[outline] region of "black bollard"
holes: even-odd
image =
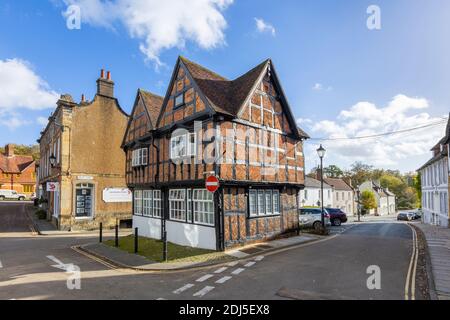
[[[138,252],[138,229],[136,226],[135,231],[134,252],[136,255]]]
[[[117,223],[115,226],[115,247],[119,247],[119,236],[118,234],[119,232],[118,233],[119,229]]]
[[[167,256],[168,252],[166,251],[168,251],[167,244],[167,231],[164,231],[163,240],[163,261],[167,262]]]
[[[103,239],[103,225],[104,224],[100,223],[99,232],[99,242],[102,243]]]

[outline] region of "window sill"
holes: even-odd
[[[75,220],[93,220],[93,217],[75,217]]]
[[[266,215],[253,216],[249,216],[246,218],[250,219],[254,219],[267,218],[276,217],[280,217],[281,215],[280,213],[276,213],[278,214]]]

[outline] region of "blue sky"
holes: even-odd
[[[0,102],[0,145],[10,142],[31,144],[37,139],[44,122],[54,108],[53,99],[56,93],[69,93],[78,100],[83,92],[90,99],[95,93],[95,82],[101,68],[111,70],[117,96],[124,110],[130,111],[138,87],[164,95],[177,56],[181,54],[229,78],[237,77],[268,57],[273,59],[294,113],[302,127],[313,137],[352,137],[405,129],[437,122],[450,111],[450,40],[450,2],[446,0],[335,1],[331,0],[300,1],[234,0],[195,0],[201,9],[190,15],[187,3],[175,5],[176,0],[165,0],[166,5],[151,1],[117,0],[107,3],[97,0],[18,1],[0,0],[0,85],[15,82],[9,78],[24,73],[23,79],[32,79],[40,84],[29,89],[21,80],[16,88],[8,88],[8,102]],[[359,141],[322,141],[328,150],[327,161],[345,167],[358,160],[382,167],[408,171],[416,169],[430,156],[429,149],[444,133],[444,124],[407,134]],[[82,20],[81,30],[68,30],[63,13],[71,3],[81,6]],[[371,4],[379,6],[381,13],[381,30],[368,30],[366,23],[369,16],[366,11]],[[307,170],[317,163],[314,151],[319,141],[308,142],[306,149]],[[264,22],[258,30],[256,19]],[[126,12],[121,5],[126,5],[130,12]]]

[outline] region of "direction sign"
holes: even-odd
[[[219,181],[217,177],[213,176],[209,176],[206,180],[206,181],[205,185],[207,190],[212,193],[216,192],[218,190],[219,186]]]

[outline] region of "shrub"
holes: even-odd
[[[43,220],[45,220],[47,217],[47,212],[44,210],[39,210],[35,212],[35,213],[38,218],[38,219]]]

